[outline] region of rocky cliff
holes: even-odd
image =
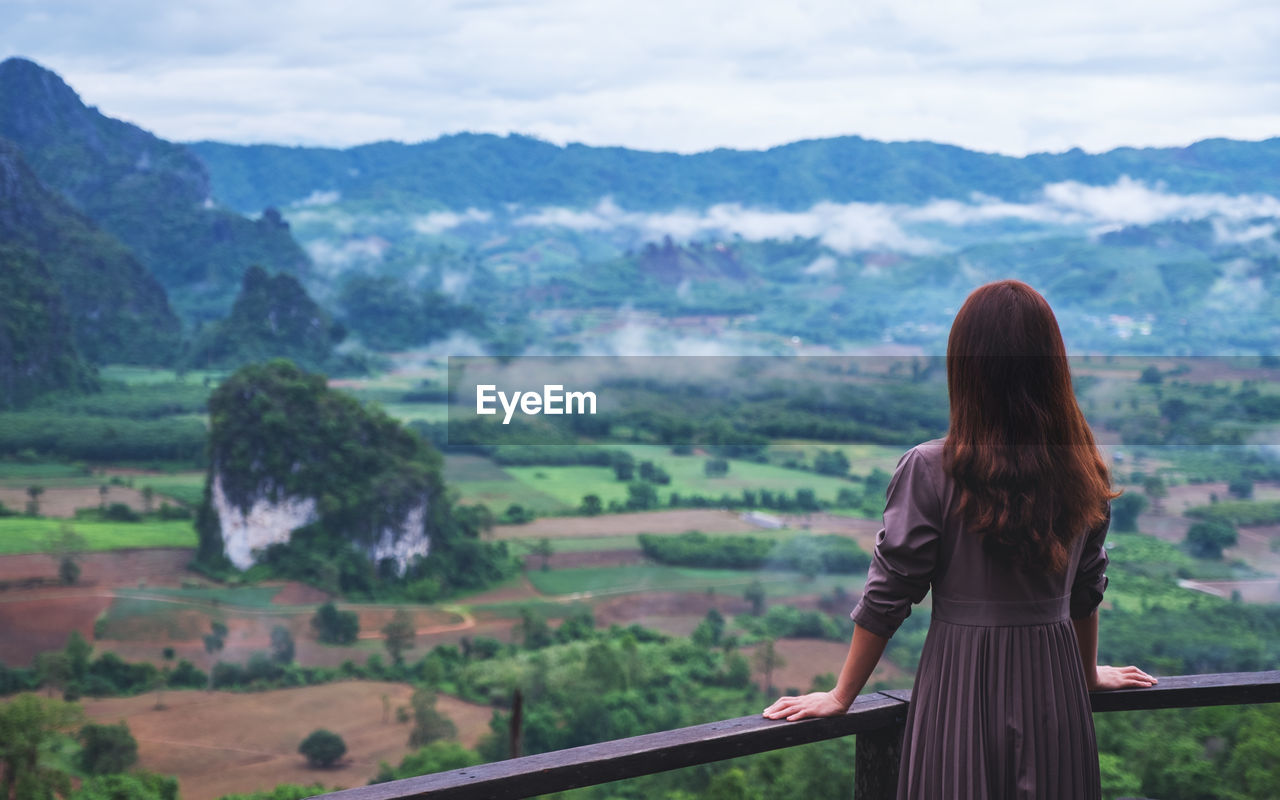
[[[242,570],[265,560],[282,573],[297,576],[337,569],[350,571],[356,581],[361,573],[403,573],[419,558],[428,555],[434,534],[447,517],[439,453],[379,411],[365,409],[351,396],[328,388],[323,378],[282,360],[243,368],[226,380],[211,397],[210,464],[205,503],[199,516],[200,560],[208,565],[224,561]]]

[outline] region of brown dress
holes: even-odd
[[[985,556],[979,537],[964,534],[962,523],[949,513],[957,490],[942,466],[942,439],[916,446],[903,456],[889,485],[883,523],[862,599],[851,614],[857,625],[888,638],[932,587],[932,617],[914,684],[901,759],[898,798],[916,800],[1088,800],[1101,797],[1095,735],[1079,649],[1069,618],[1084,618],[1100,603],[1106,584],[1105,525],[1076,540],[1069,569],[1062,575],[1030,575]]]

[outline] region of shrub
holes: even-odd
[[[93,775],[103,775],[123,772],[130,768],[137,760],[138,745],[124,721],[114,725],[87,724],[81,728],[78,738],[83,746],[79,754],[80,767],[87,773]]]
[[[331,766],[339,760],[346,752],[347,748],[341,736],[325,729],[316,729],[303,740],[299,747],[299,753],[306,757],[309,766],[315,768],[323,768]]]

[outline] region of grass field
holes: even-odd
[[[196,547],[197,536],[190,520],[165,521],[151,520],[135,523],[84,521],[70,522],[44,518],[10,517],[0,519],[0,555],[44,552],[47,548],[48,537],[59,530],[61,525],[68,524],[85,539],[88,550],[106,550],[151,547]]]
[[[49,462],[42,462],[32,463],[17,461],[0,461],[0,481],[39,481],[70,478],[82,478],[86,477],[87,468],[83,465]]]
[[[208,630],[208,621],[212,614],[212,610],[174,604],[142,597],[117,596],[95,625],[95,639],[106,640],[182,641],[196,638]]]
[[[100,368],[99,374],[106,381],[119,381],[129,384],[138,384],[183,382],[196,384],[204,382],[207,378],[210,382],[219,381],[229,373],[223,370],[193,370],[179,375],[175,370],[126,365],[109,365]]]
[[[861,586],[863,576],[820,576],[810,582],[798,573],[703,569],[654,565],[650,566],[598,567],[544,571],[530,570],[526,576],[540,592],[551,595],[573,595],[589,593],[595,595],[643,592],[684,591],[703,591],[708,590],[738,592],[757,579],[763,584],[767,594],[778,597],[822,593],[839,586],[851,591]]]
[[[891,474],[903,452],[902,448],[871,444],[826,443],[803,440],[780,440],[768,446],[767,453],[771,463],[778,463],[793,457],[802,457],[805,462],[811,464],[819,451],[840,451],[850,460],[850,473],[859,477],[864,477],[874,468],[879,468]]]
[[[639,550],[640,546],[637,534],[625,536],[577,537],[568,537],[561,539],[548,538],[553,553],[610,551],[615,550]],[[514,554],[520,555],[530,553],[540,540],[536,538],[507,540]]]
[[[404,423],[416,421],[433,422],[447,422],[448,414],[447,406],[443,403],[414,403],[394,402],[382,404],[382,408],[386,414]]]
[[[135,487],[140,489],[149,485],[159,495],[175,499],[185,505],[193,507],[199,505],[202,500],[206,475],[205,471],[188,471],[169,474],[143,475],[135,476],[133,482]]]
[[[793,495],[800,488],[812,488],[820,500],[834,501],[840,488],[852,488],[857,485],[848,481],[755,462],[732,461],[729,474],[723,477],[707,477],[702,470],[705,458],[698,456],[657,455],[651,459],[671,475],[670,485],[656,487],[659,503],[666,506],[673,491],[682,495],[697,494],[717,498],[724,494],[739,498],[743,490],[766,490]],[[577,507],[586,494],[596,494],[606,506],[612,501],[625,502],[628,496],[628,484],[617,480],[611,468],[591,466],[522,466],[506,468],[506,472],[522,485],[555,499],[565,506]],[[497,492],[502,487],[495,483],[491,488]]]

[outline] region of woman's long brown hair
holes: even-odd
[[[958,508],[967,530],[982,535],[984,549],[994,556],[1035,572],[1062,572],[1068,565],[1070,547],[1075,538],[1105,521],[1107,501],[1118,494],[1111,490],[1108,470],[1097,449],[1092,433],[1075,399],[1065,347],[1056,319],[1046,300],[1026,283],[1007,279],[979,287],[968,298],[954,319],[948,343],[947,366],[951,426],[944,445],[944,462],[960,488]]]

